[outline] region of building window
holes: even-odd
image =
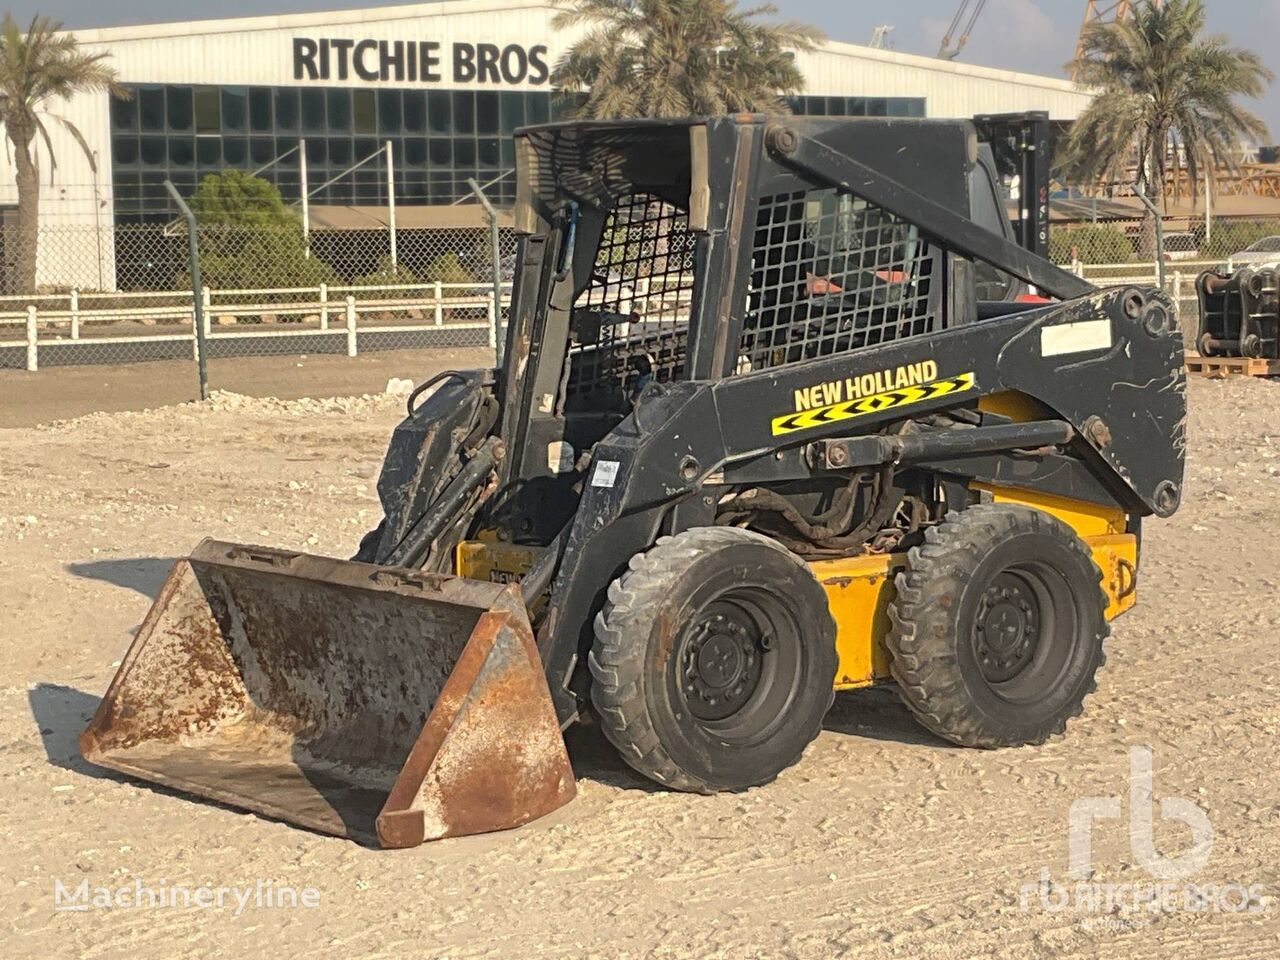
[[[223,148],[224,162],[227,166],[240,168],[247,164],[248,158],[248,140],[244,137],[228,137],[223,139]]]
[[[453,91],[453,131],[455,135],[469,135],[474,134],[476,129],[475,116],[475,94],[469,91]]]
[[[328,163],[338,167],[349,167],[353,162],[353,153],[351,140],[344,138],[329,138],[328,143]]]
[[[358,131],[369,133],[379,132],[384,136],[397,136],[402,132],[403,124],[403,98],[400,90],[379,90],[377,94],[377,127],[371,126],[366,130]]]
[[[187,137],[170,137],[168,141],[169,165],[173,167],[190,167],[195,165],[195,142],[193,138]]]
[[[278,154],[276,150],[276,141],[270,137],[253,137],[250,141],[250,160],[257,167],[261,167],[271,163],[288,150],[293,148],[287,147]]]
[[[163,87],[146,87],[139,90],[137,94],[139,108],[140,124],[142,132],[163,132],[166,126],[165,105],[165,91]]]
[[[137,96],[127,99],[113,96],[110,99],[110,107],[112,130],[116,133],[122,133],[136,131],[138,126],[137,105]]]
[[[306,164],[311,189],[336,178],[335,182],[315,196],[317,203],[386,203],[388,192],[380,153],[388,140],[395,150],[397,196],[405,202],[446,204],[468,195],[467,177],[495,181],[489,192],[493,198],[509,202],[515,178],[501,176],[514,166],[513,130],[549,120],[555,110],[549,92],[299,87],[156,85],[132,85],[130,100],[110,99],[112,159],[116,215],[124,221],[169,219],[172,215],[166,197],[152,189],[169,177],[189,194],[201,178],[228,168],[257,171],[277,185],[287,202],[297,201],[301,191],[300,140],[306,140]],[[358,172],[349,169],[362,159],[371,161]]]
[[[806,95],[787,99],[794,114],[801,116],[897,117],[922,118],[926,116],[926,102],[924,98],[904,97],[822,97]]]
[[[221,131],[221,116],[220,93],[217,88],[197,88],[194,92],[194,110],[196,130],[198,135],[218,135]]]
[[[452,141],[445,139],[431,139],[428,145],[429,161],[432,168],[437,169],[452,166],[453,159]]]
[[[117,166],[132,166],[138,162],[139,152],[139,139],[135,136],[115,136],[112,142],[112,154],[113,164]]]
[[[165,138],[157,136],[143,136],[140,142],[140,151],[141,163],[145,166],[162,166],[166,163],[167,147]]]
[[[272,102],[271,90],[264,88],[251,88],[249,92],[249,121],[251,133],[273,133]]]
[[[307,134],[324,134],[328,129],[326,125],[325,96],[323,90],[313,89],[303,89],[301,93],[301,128]]]
[[[299,130],[299,90],[295,88],[284,88],[275,90],[274,100],[276,128],[278,132],[293,132]]]
[[[448,134],[453,131],[452,99],[449,91],[432,91],[428,92],[427,107],[429,130],[432,134]]]
[[[222,164],[222,138],[205,136],[198,139],[197,144],[197,163],[208,172],[215,172]]]
[[[490,91],[480,91],[475,94],[476,100],[476,132],[482,135],[491,135],[499,132],[500,126],[499,93]]]
[[[416,91],[405,91],[403,98],[403,133],[420,135],[425,133],[427,128],[427,107],[426,98],[422,92]]]
[[[330,90],[327,95],[327,131],[335,133],[352,133],[352,91],[345,89]]]
[[[243,88],[223,88],[221,92],[222,126],[222,132],[246,133],[248,126],[248,97],[247,90]]]
[[[459,168],[474,168],[476,161],[476,143],[474,139],[467,138],[465,139],[455,139],[454,144],[454,165]],[[469,175],[472,171],[466,169],[465,174]]]
[[[526,122],[531,125],[549,122],[551,113],[551,97],[544,94],[531,93],[527,94],[526,107]]]
[[[426,141],[421,138],[409,138],[404,141],[401,155],[403,165],[411,168],[416,167],[425,167],[428,162]]]
[[[360,134],[375,134],[377,130],[377,109],[376,92],[371,89],[357,89],[352,92],[353,112],[353,132]]]
[[[193,101],[191,87],[170,87],[166,92],[167,110],[167,120],[168,132],[190,132],[193,128]]]

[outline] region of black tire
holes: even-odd
[[[1100,585],[1102,574],[1086,546],[1069,526],[1043,511],[1015,505],[978,505],[948,516],[943,523],[928,530],[924,544],[909,551],[907,569],[896,577],[898,597],[889,609],[892,627],[886,642],[891,654],[891,670],[905,702],[927,729],[957,744],[983,748],[1039,744],[1064,731],[1068,720],[1082,712],[1084,698],[1096,689],[1095,674],[1105,661],[1103,644],[1110,631],[1104,615],[1107,601]]]
[[[673,789],[704,793],[743,789],[768,782],[797,761],[817,735],[832,701],[836,669],[835,628],[823,589],[804,562],[770,538],[735,528],[697,528],[660,540],[652,549],[631,559],[628,571],[610,585],[607,602],[595,620],[595,640],[590,656],[593,704],[605,735],[634,770]]]

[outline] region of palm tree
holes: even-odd
[[[776,9],[771,3],[740,11],[735,0],[556,0],[563,8],[552,21],[558,30],[587,24],[590,28],[557,63],[551,81],[566,96],[586,92],[575,113],[588,118],[635,117],[683,117],[734,112],[788,112],[782,96],[802,90],[804,81],[794,62],[793,51],[811,49],[823,36],[817,29],[792,22],[758,22],[757,18],[775,15]]]
[[[70,133],[96,171],[95,156],[79,129],[67,119],[49,111],[49,101],[68,100],[76,93],[108,90],[121,96],[126,94],[116,83],[116,72],[104,63],[108,55],[82,53],[74,36],[62,32],[63,25],[47,17],[35,16],[24,36],[12,15],[6,12],[0,25],[0,123],[13,150],[18,196],[17,249],[13,256],[12,289],[25,292],[35,291],[36,282],[39,212],[40,169],[34,146],[38,135],[48,154],[51,182],[57,163],[46,122],[51,119]]]
[[[1236,164],[1235,147],[1244,139],[1260,140],[1268,135],[1264,121],[1235,101],[1237,97],[1258,97],[1274,76],[1255,53],[1229,46],[1224,35],[1203,35],[1206,9],[1200,0],[1140,0],[1128,19],[1090,25],[1082,36],[1080,57],[1068,66],[1082,85],[1098,89],[1098,95],[1076,121],[1065,149],[1062,168],[1068,177],[1080,183],[1121,181],[1136,157],[1136,188],[1145,196],[1153,185],[1161,202],[1166,201],[1166,174],[1172,173],[1176,198],[1184,169],[1190,181],[1193,201],[1200,176]]]

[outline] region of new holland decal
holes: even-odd
[[[772,419],[772,432],[775,436],[812,428],[976,389],[975,375],[970,372],[939,379],[937,363],[931,360],[819,384],[794,391],[795,411]]]

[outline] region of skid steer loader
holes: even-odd
[[[419,387],[391,440],[377,488],[386,514],[350,562],[208,540],[172,571],[80,744],[94,763],[307,827],[393,847],[519,825],[560,807],[576,790],[561,731],[590,717],[635,770],[673,789],[709,793],[763,785],[796,761],[818,733],[835,691],[891,682],[926,727],[955,743],[983,748],[1040,743],[1062,731],[1093,687],[1110,621],[1134,604],[1142,518],[1176,511],[1182,486],[1185,409],[1183,351],[1169,303],[1152,288],[1096,289],[1013,242],[985,148],[971,122],[742,117],[682,121],[577,122],[524,129],[517,134],[519,255],[511,315],[499,369],[446,373]]]

